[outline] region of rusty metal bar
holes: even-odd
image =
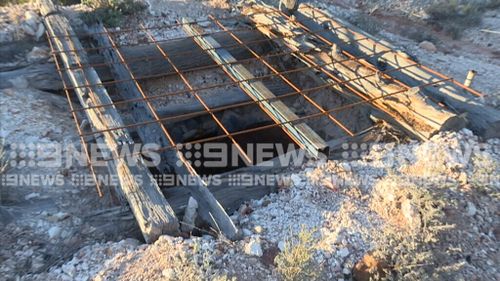
[[[257,104],[266,101],[270,101],[284,98],[300,94],[299,92],[294,91],[276,97],[271,99],[261,99],[257,101],[252,101],[244,102],[226,106],[218,107],[211,110],[213,113],[244,106],[253,104]],[[305,93],[311,93],[322,89],[329,88],[336,85],[343,85],[352,81],[376,75],[377,74],[371,74],[366,76],[358,77],[333,83],[326,83],[320,86],[304,89],[300,92]],[[89,135],[106,132],[107,131],[136,127],[150,124],[158,122],[158,121],[153,120],[146,122],[141,122],[128,125],[122,127],[118,127],[100,131],[93,133],[84,134],[84,136]],[[160,121],[163,122],[191,116],[197,116],[207,114],[206,110],[196,112],[173,116],[160,118],[159,121]],[[416,65],[408,65],[398,69],[394,69],[386,71],[387,72],[397,71],[404,68],[412,67]],[[112,105],[118,104],[118,102]],[[143,99],[138,100],[142,101]]]
[[[160,46],[157,42],[153,35],[151,35],[148,31],[144,30],[150,39],[156,46],[164,58],[174,69],[183,82],[188,88],[191,92],[202,105],[216,123],[223,131],[225,134],[232,142],[237,148],[240,152],[244,159],[247,165],[253,162],[251,158],[247,154],[243,148],[240,145],[234,138],[229,131],[223,124],[216,115],[212,112],[210,108],[202,98],[198,94],[194,89],[191,84],[187,78],[178,68],[174,63],[169,56]],[[142,23],[140,26],[143,27]]]
[[[78,119],[76,114],[72,103],[69,91],[66,86],[67,85],[60,67],[59,61],[56,55],[52,54],[56,67],[59,76],[63,84],[63,88],[70,108],[73,119],[74,119],[78,134],[79,134],[80,141],[84,150],[86,156],[86,160],[88,164],[93,178],[96,185],[96,189],[99,197],[103,198],[103,193],[94,168],[92,162],[90,154],[87,147],[87,143],[86,143],[81,129],[78,123]],[[51,49],[53,50],[53,43],[50,41],[53,39],[49,39],[48,41]],[[48,35],[48,31],[46,31],[47,37]]]
[[[321,117],[325,114],[321,112],[317,112],[312,114],[303,116],[298,118],[299,119],[279,123],[275,123],[254,128],[237,131],[232,133],[233,136],[256,132],[264,130],[278,127],[288,123],[294,123],[315,118]],[[351,103],[337,107],[325,110],[327,113],[340,112],[354,107],[372,103],[377,100],[382,99],[400,94],[406,92],[406,90],[398,90],[398,91],[369,99]],[[208,137],[194,140],[180,144],[181,145],[201,143],[222,139],[228,137],[225,135],[220,135],[218,136]],[[442,80],[425,83],[415,87],[420,89],[438,84],[447,82],[451,79],[442,79]],[[160,152],[169,149],[173,148],[175,146],[166,146],[155,149],[150,151],[155,152]],[[108,161],[113,159],[106,159],[102,161]],[[334,84],[327,84],[330,86]]]
[[[238,37],[234,33],[229,30],[219,21],[211,15],[208,17],[217,24],[221,28],[225,31],[229,33],[232,38],[233,38],[250,52],[269,69],[278,76],[293,89],[297,92],[303,97],[311,104],[321,112],[326,113],[324,109],[321,106],[308,96],[303,94],[301,91],[301,89],[288,79],[267,61],[264,59],[257,53],[247,45]],[[336,124],[350,136],[354,136],[354,133],[347,128],[347,127],[334,117],[330,114],[327,114],[328,118]]]
[[[420,65],[421,68],[441,78],[442,79],[446,79],[450,81],[454,84],[474,95],[481,97],[485,95],[459,82],[453,78],[447,76],[443,74],[424,65]],[[376,45],[381,46],[387,49],[391,49],[374,40],[346,27],[339,24],[342,28],[347,29],[354,33],[363,37],[362,39],[368,40]],[[304,4],[314,10],[320,14],[325,18],[330,18],[320,10],[308,4]],[[397,56],[411,63],[415,63],[415,61],[408,57],[404,56],[399,53],[395,52]]]

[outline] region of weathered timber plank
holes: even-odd
[[[204,219],[215,227],[221,230],[224,235],[231,239],[236,238],[237,230],[232,221],[222,207],[190,164],[185,161],[180,161],[183,157],[180,151],[168,150],[161,154],[162,161],[158,166],[162,173],[171,173],[169,167],[173,168],[178,175],[191,175],[195,177],[194,184],[187,184],[186,187],[197,201],[200,206],[201,214]],[[94,37],[99,43],[101,47],[105,47],[103,54],[107,60],[116,79],[129,81],[117,84],[121,93],[126,99],[138,98],[142,98],[143,89],[139,83],[135,81],[135,76],[132,72],[128,63],[122,60],[124,58],[121,52],[113,43],[103,27],[96,27]],[[139,127],[138,132],[141,138],[145,142],[158,144],[164,147],[176,144],[171,142],[165,132],[169,133],[167,129],[162,123],[155,123],[147,126]],[[155,120],[158,116],[156,110],[153,106],[154,102],[150,103],[140,102],[131,110],[136,122],[141,122]],[[182,163],[181,167],[176,163]]]
[[[298,119],[298,116],[280,100],[267,100],[277,98],[261,81],[254,81],[255,76],[241,64],[237,64],[236,58],[230,54],[227,50],[223,49],[220,43],[210,36],[204,36],[203,31],[199,26],[192,24],[187,24],[182,27],[189,35],[194,36],[194,40],[212,57],[212,59],[223,67],[225,71],[237,81],[242,81],[237,85],[255,101],[258,101],[260,106],[264,111],[271,118],[277,123],[290,122],[283,124],[282,129],[302,148],[316,156],[327,149],[327,145],[325,141],[304,122],[289,123]],[[189,22],[189,19],[183,19],[183,22]]]
[[[369,56],[365,59],[373,65],[383,65],[391,76],[411,86],[417,86],[424,83],[429,83],[441,80],[442,78],[424,69],[406,54],[396,48],[386,41],[378,39],[343,20],[334,17],[325,11],[318,12],[318,10],[308,5],[301,5],[294,15],[297,20],[312,30],[318,30],[320,35],[335,43],[341,48],[357,56]],[[428,87],[421,89],[423,93],[449,106],[462,114],[466,114],[468,122],[467,127],[480,136],[487,138],[493,138],[500,137],[500,111],[483,103],[477,98],[466,92],[449,81],[439,87]],[[319,31],[327,27],[331,30]],[[398,71],[390,71],[400,68],[404,68]]]
[[[119,129],[102,133],[104,141],[113,154],[116,170],[110,172],[117,174],[122,191],[130,206],[144,237],[147,242],[154,242],[161,234],[177,234],[179,224],[172,209],[161,192],[156,182],[141,157],[135,157],[131,159],[120,158],[118,152],[119,148],[125,145],[133,145],[133,142],[127,130]],[[39,0],[40,11],[44,17],[44,23],[52,39],[54,46],[61,52],[60,56],[64,66],[68,68],[89,63],[85,52],[66,52],[83,48],[80,42],[74,37],[60,37],[60,35],[75,35],[67,19],[59,14],[57,9],[51,0]],[[96,130],[104,130],[125,125],[115,107],[104,107],[85,111],[89,121]],[[112,102],[105,88],[101,86],[96,86],[89,88],[76,88],[75,92],[82,106],[95,106]],[[73,69],[66,72],[72,85],[76,87],[87,84],[100,84],[101,80],[93,68],[86,67],[82,69]]]
[[[53,63],[38,63],[20,66],[0,72],[0,89],[14,87],[16,78],[24,77],[30,87],[42,90],[61,90],[63,87]],[[131,63],[130,68],[137,78],[151,76],[159,77],[176,74],[170,65],[162,61],[162,56],[156,52],[155,46],[149,45],[139,45],[135,46],[126,46],[121,49],[124,56]],[[166,42],[159,42],[160,46],[170,53],[174,54],[174,58],[176,64],[180,70],[185,71],[190,69],[208,67],[216,64],[208,55],[200,50],[190,37]],[[234,32],[253,42],[252,46],[259,54],[267,54],[272,48],[267,40],[260,32],[253,30],[243,30]],[[112,75],[105,64],[105,60],[101,55],[93,54],[88,54],[88,62],[93,65],[99,76],[102,81],[108,81],[113,80]],[[253,56],[242,47],[236,46],[230,50],[238,60],[248,59]],[[213,34],[214,38],[225,45],[236,45],[229,35],[224,34]],[[183,53],[183,55],[175,56],[176,53]],[[92,36],[92,32],[88,32],[88,36]]]
[[[338,46],[335,48],[302,30],[301,26],[281,15],[277,15],[276,11],[263,6],[258,6],[259,11],[267,11],[267,13],[252,14],[252,8],[245,11],[254,22],[258,25],[260,30],[270,38],[284,37],[281,41],[283,46],[297,52],[297,56],[302,60],[310,64],[321,65],[320,69],[324,72],[337,77],[342,81],[346,81],[346,85],[360,93],[367,99],[377,99],[372,102],[376,107],[390,114],[393,118],[413,135],[425,140],[429,138],[436,133],[443,130],[457,130],[465,126],[465,120],[451,112],[441,107],[429,99],[417,88],[408,89],[390,80],[386,81],[381,78],[377,72],[365,66],[360,61],[349,60]],[[378,98],[389,95],[385,98]]]

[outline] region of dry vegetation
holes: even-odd
[[[314,280],[321,274],[321,267],[314,261],[313,256],[315,243],[317,242],[314,238],[314,231],[308,230],[303,225],[300,232],[295,234],[291,234],[285,243],[284,251],[279,254],[275,259],[276,269],[283,279],[287,281]]]
[[[431,18],[429,20],[432,24],[448,33],[454,38],[459,38],[465,28],[480,24],[482,14],[489,9],[500,7],[500,1],[496,0],[482,0],[478,1],[456,0],[448,0],[444,1],[438,1],[427,9],[427,12]]]
[[[87,12],[82,14],[82,18],[87,24],[91,24],[101,22],[106,26],[113,27],[119,26],[127,15],[129,15],[143,11],[146,7],[144,3],[139,1],[131,0],[82,0],[82,4],[86,5],[93,9],[93,11]]]
[[[382,235],[377,235],[379,248],[373,253],[390,266],[386,268],[386,274],[397,279],[414,280],[420,280],[434,277],[438,256],[437,245],[441,233],[453,227],[443,223],[444,214],[442,210],[448,203],[444,200],[443,195],[422,186],[418,186],[402,177],[392,175],[379,182],[375,187],[374,196],[371,201],[371,208],[389,223],[384,227]]]

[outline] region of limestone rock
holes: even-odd
[[[437,49],[435,45],[431,42],[427,41],[423,41],[417,46],[422,49],[426,51],[431,52],[433,53],[437,51]]]
[[[263,251],[261,245],[260,239],[258,238],[252,238],[244,247],[244,252],[248,255],[261,257],[263,255]]]

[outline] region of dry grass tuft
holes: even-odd
[[[320,266],[314,261],[313,256],[315,244],[315,240],[313,236],[314,231],[308,230],[303,226],[300,232],[295,235],[292,234],[290,238],[286,242],[284,251],[279,254],[275,259],[276,269],[282,278],[284,280],[289,281],[310,280],[314,280],[318,278],[320,274]]]
[[[500,164],[495,160],[488,154],[478,153],[473,155],[471,160],[472,168],[472,173],[469,181],[473,187],[492,196],[496,198],[500,198],[500,193],[498,180],[498,176],[500,173]]]
[[[175,281],[179,280],[188,281],[210,280],[211,281],[236,281],[236,277],[229,277],[225,274],[221,274],[212,268],[212,262],[213,258],[209,250],[203,250],[199,242],[195,243],[192,251],[181,252],[176,255],[171,262],[169,268],[170,272],[168,276],[164,276],[162,280]]]
[[[373,253],[390,264],[387,275],[393,276],[397,279],[412,280],[422,280],[435,278],[439,268],[438,261],[443,259],[444,252],[440,250],[438,246],[442,232],[454,227],[443,223],[444,219],[443,207],[447,204],[442,195],[435,192],[430,188],[418,186],[403,177],[391,175],[382,180],[375,186],[374,195],[370,203],[370,207],[389,223],[384,228],[382,233],[376,237],[378,247]]]

